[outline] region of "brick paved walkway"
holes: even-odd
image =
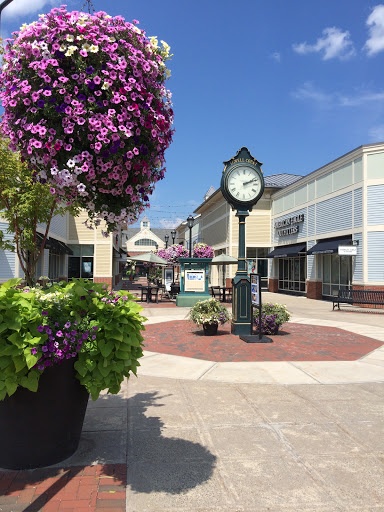
[[[237,336],[231,334],[229,324],[219,327],[217,336],[205,336],[201,328],[186,320],[179,320],[170,322],[158,323],[146,326],[145,337],[145,349],[150,351],[182,356],[218,362],[261,361],[355,361],[384,344],[369,337],[362,336],[336,328],[290,323],[283,324],[279,335],[269,336],[274,343],[262,344],[249,344],[244,342]]]
[[[46,468],[24,471],[0,471],[0,512],[79,512],[126,512],[126,474],[127,468],[125,464],[108,464],[104,465],[85,466],[66,468]]]

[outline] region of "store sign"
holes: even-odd
[[[299,224],[304,222],[304,214],[295,215],[275,222],[274,226],[277,231],[277,236],[285,236],[297,233],[299,230]]]
[[[347,245],[349,246],[343,246],[339,245],[338,248],[338,255],[351,256],[356,256],[357,254],[357,246],[353,246]]]

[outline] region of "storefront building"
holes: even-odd
[[[87,228],[85,222],[88,217],[86,212],[82,212],[77,218],[68,214],[53,217],[45,245],[37,264],[36,275],[37,280],[43,276],[48,276],[50,280],[54,282],[76,278],[86,278],[98,282],[106,283],[110,289],[119,282],[121,271],[127,253],[121,246],[121,233],[111,235],[107,238],[103,237],[100,227],[92,230]],[[0,249],[0,284],[14,277],[24,277],[20,263],[15,252]],[[6,234],[7,224],[0,219],[0,228],[8,239],[12,241],[13,236]],[[37,243],[43,238],[45,227],[41,225]]]
[[[304,177],[293,184],[273,194],[272,199],[271,224],[271,244],[273,249],[267,256],[270,262],[269,269],[269,290],[275,292],[300,294],[315,299],[328,299],[335,295],[341,287],[360,289],[384,290],[384,143],[362,146]]]

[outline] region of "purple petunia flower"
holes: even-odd
[[[93,67],[91,66],[90,66],[86,68],[86,72],[87,74],[91,74],[95,71]]]
[[[43,325],[39,325],[37,328],[38,332],[42,333],[44,331],[44,327]]]

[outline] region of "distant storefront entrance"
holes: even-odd
[[[273,259],[278,262],[278,291],[296,294],[306,294],[306,280],[307,276],[306,267],[306,246],[305,242],[300,244],[295,244],[278,247],[268,254],[267,257]]]

